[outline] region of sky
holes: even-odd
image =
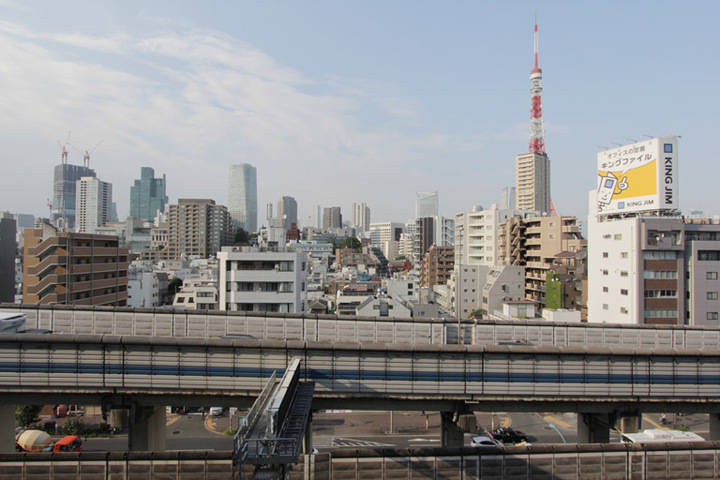
[[[352,202],[368,202],[372,221],[405,221],[414,216],[415,191],[439,191],[440,213],[445,216],[498,202],[502,187],[514,184],[514,158],[528,149],[533,16],[538,14],[546,144],[552,167],[552,196],[558,213],[587,219],[587,191],[595,187],[597,151],[650,136],[679,134],[680,205],[683,210],[718,214],[717,155],[719,52],[720,3],[655,1],[533,2],[323,1],[46,1],[0,0],[0,210],[47,216],[53,168],[60,160],[61,143],[70,135],[70,163],[82,163],[82,150],[92,149],[91,164],[100,179],[111,183],[121,219],[129,213],[129,187],[144,165],[167,177],[169,198],[209,198],[226,205],[228,165],[247,162],[257,167],[259,224],[263,223],[266,204],[288,194],[298,201],[300,223],[306,223],[314,205],[341,206],[345,219],[350,219]]]

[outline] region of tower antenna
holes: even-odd
[[[539,48],[538,33],[537,14],[534,26],[534,67],[531,72],[530,76],[531,84],[531,111],[529,153],[534,153],[545,154],[545,149],[544,128],[542,114],[542,71],[539,66]]]

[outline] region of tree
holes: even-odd
[[[362,250],[362,244],[360,240],[355,237],[346,237],[343,243],[343,248],[352,248],[354,251],[359,252]]]
[[[481,317],[485,314],[485,311],[482,309],[475,309],[470,312],[469,315],[470,318]]]
[[[171,296],[175,295],[180,289],[182,286],[183,282],[180,278],[174,277],[168,282],[168,294]]]
[[[22,405],[17,407],[16,408],[16,421],[19,426],[26,427],[40,420],[39,419],[38,415],[42,407],[38,405]]]
[[[249,236],[247,232],[241,227],[238,227],[238,228],[235,234],[235,244],[238,245],[249,245]]]

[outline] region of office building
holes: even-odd
[[[297,225],[298,217],[298,208],[296,200],[290,196],[282,196],[277,203],[277,217],[283,220],[283,228],[288,231],[293,223]]]
[[[112,186],[109,182],[104,182],[93,176],[91,177],[83,177],[76,182],[75,231],[82,233],[95,233],[96,228],[105,225],[110,220],[112,197]]]
[[[541,212],[543,214],[549,214],[551,210],[550,199],[551,192],[550,181],[550,161],[546,153],[531,152],[518,155],[516,158],[516,196],[515,205],[517,209]]]
[[[179,199],[177,204],[169,204],[168,215],[168,259],[177,259],[184,255],[205,258],[216,254],[222,246],[231,245],[234,240],[234,235],[231,218],[227,208],[222,205],[216,205],[215,201],[210,199]]]
[[[253,233],[257,231],[257,176],[255,167],[246,163],[236,165],[229,166],[228,201],[228,209],[235,225],[242,228],[249,233]]]
[[[120,248],[118,237],[80,233],[68,233],[60,232],[57,227],[43,222],[38,228],[26,229],[23,233],[24,246],[23,251],[23,304],[59,304],[111,306],[126,306],[127,297],[128,249]]]
[[[382,249],[384,244],[391,241],[399,242],[404,231],[404,226],[402,223],[394,222],[378,222],[369,224],[369,234],[371,245]]]
[[[323,209],[322,226],[322,230],[326,232],[332,229],[338,229],[342,228],[342,216],[340,207],[329,207]]]
[[[454,264],[454,247],[432,245],[423,258],[421,263],[420,274],[420,287],[432,287],[433,285],[444,284],[447,282],[453,270]]]
[[[419,263],[432,245],[443,246],[454,246],[455,240],[455,221],[441,216],[425,217],[416,219],[415,226],[413,256],[415,261]]]
[[[161,178],[154,178],[154,169],[150,167],[141,167],[141,174],[139,179],[136,179],[130,189],[130,212],[129,216],[145,221],[153,221],[158,211],[162,213],[165,212],[165,207],[168,202],[168,198],[166,194],[166,178],[164,174]]]
[[[437,191],[432,192],[418,192],[416,195],[415,218],[435,217],[439,215],[439,196]]]
[[[506,209],[515,209],[516,193],[516,188],[507,186],[503,188],[501,192],[501,199],[499,205],[499,209],[503,210]]]
[[[76,191],[77,181],[84,177],[95,177],[96,174],[94,170],[86,166],[74,165],[66,163],[67,156],[63,156],[63,163],[54,167],[53,194],[52,202],[51,221],[62,228],[67,231],[71,231],[75,226]]]
[[[310,227],[320,230],[322,229],[322,207],[319,205],[314,205],[312,208],[311,214],[309,218]]]
[[[225,247],[218,253],[219,267],[219,310],[233,311],[301,313],[305,311],[305,301],[306,281],[308,273],[308,258],[304,251],[263,251],[257,248],[247,247]]]
[[[370,224],[370,209],[364,201],[360,203],[353,203],[353,211],[352,226],[359,232],[368,232]]]
[[[0,212],[0,303],[5,302],[10,303],[14,303],[15,294],[16,256],[17,252],[16,233],[16,220],[11,214],[4,212]]]

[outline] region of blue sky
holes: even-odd
[[[58,142],[72,129],[71,143],[84,150],[102,140],[91,161],[101,179],[112,182],[120,214],[127,215],[129,186],[144,164],[168,175],[169,197],[208,197],[227,202],[227,164],[249,162],[258,168],[259,216],[267,203],[287,194],[297,198],[302,222],[315,204],[342,206],[347,219],[353,201],[368,201],[374,221],[405,221],[413,215],[415,191],[439,190],[441,214],[451,216],[476,204],[488,205],[498,200],[501,188],[514,182],[514,156],[527,150],[533,13],[540,19],[540,59],[543,70],[546,143],[552,163],[552,195],[560,214],[587,216],[587,191],[595,185],[596,151],[648,135],[681,134],[679,163],[681,209],[718,213],[715,161],[716,112],[720,111],[717,28],[720,11],[717,2],[334,2],[158,2],[28,2],[0,0],[0,140],[2,144],[0,209],[46,215],[45,200],[51,196],[52,167],[60,156]],[[81,154],[71,149],[71,161],[81,162]]]

